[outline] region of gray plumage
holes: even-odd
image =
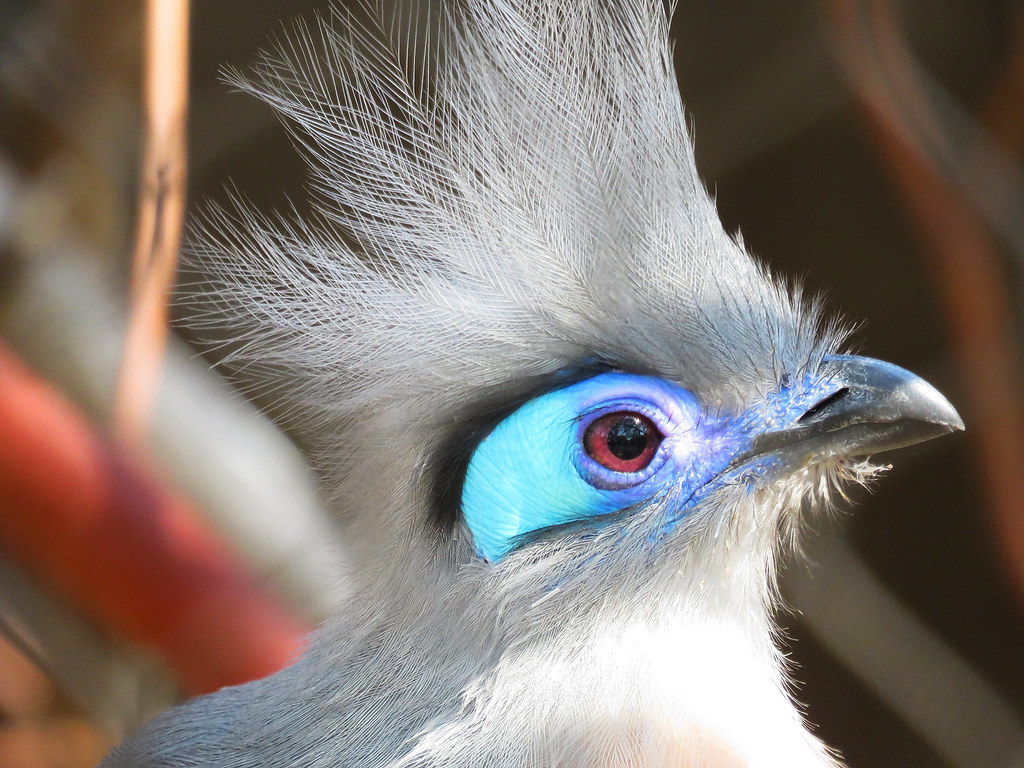
[[[766,272],[720,224],[713,201],[698,179],[673,67],[666,11],[658,0],[472,0],[440,22],[446,40],[400,53],[387,30],[340,14],[283,42],[238,83],[279,110],[307,155],[315,191],[315,214],[304,222],[263,216],[241,206],[208,212],[191,248],[215,289],[217,306],[196,323],[225,330],[235,349],[227,363],[258,374],[312,446],[350,561],[351,605],[313,636],[308,650],[293,666],[271,678],[197,699],[158,718],[109,757],[103,768],[414,766],[833,766],[836,762],[808,731],[790,697],[773,622],[775,555],[800,510],[824,503],[835,480],[867,478],[873,470],[861,460],[835,459],[807,466],[754,488],[730,484],[705,497],[655,552],[648,541],[672,500],[658,497],[590,534],[545,536],[494,564],[477,559],[465,525],[439,525],[435,507],[441,458],[461,428],[490,404],[527,395],[554,372],[589,361],[663,377],[692,391],[709,412],[741,412],[818,368],[843,337],[815,308]],[[427,87],[417,86],[418,60],[443,47]]]

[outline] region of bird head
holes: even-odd
[[[315,212],[306,220],[264,217],[242,204],[209,210],[193,239],[193,256],[211,278],[216,308],[196,322],[226,327],[237,343],[228,361],[258,375],[311,448],[353,564],[351,578],[364,602],[320,636],[311,655],[381,657],[358,650],[372,623],[409,657],[418,643],[434,650],[418,668],[446,664],[453,698],[467,695],[528,645],[547,659],[534,677],[551,674],[558,647],[570,656],[609,626],[739,626],[769,666],[779,663],[770,641],[774,562],[784,530],[843,481],[863,481],[875,472],[864,457],[962,428],[954,409],[928,383],[893,365],[843,353],[844,330],[801,292],[770,274],[720,223],[713,200],[699,180],[673,68],[666,12],[656,0],[612,2],[474,0],[441,21],[440,45],[406,41],[407,59],[389,39],[404,24],[336,17],[263,55],[253,71],[233,81],[276,107],[310,163]]]
[[[305,430],[357,553],[357,563],[371,569],[406,567],[424,553],[457,569],[473,560],[495,571],[529,561],[547,588],[566,586],[619,552],[641,573],[643,563],[682,558],[694,575],[706,576],[720,565],[713,555],[733,528],[757,531],[759,575],[787,513],[824,496],[834,481],[871,475],[862,457],[961,428],[953,408],[929,385],[894,365],[841,354],[844,332],[811,301],[769,274],[720,223],[712,200],[698,180],[668,43],[667,16],[656,4],[479,3],[444,28],[446,57],[429,89],[416,86],[411,63],[390,52],[387,25],[361,28],[345,17],[301,33],[307,44],[279,46],[236,83],[276,106],[309,158],[316,197],[315,221],[276,223],[243,208],[212,211],[194,250],[217,289],[216,319],[247,340],[229,359],[260,371]]]

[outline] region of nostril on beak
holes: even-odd
[[[812,406],[802,415],[797,419],[797,423],[805,423],[812,420],[817,416],[846,398],[850,393],[850,387],[841,387],[840,389],[824,398]]]

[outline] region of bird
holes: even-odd
[[[727,233],[696,168],[690,129],[676,82],[667,8],[660,0],[466,0],[435,15],[422,33],[409,6],[391,15],[372,5],[299,24],[230,81],[277,110],[309,166],[311,213],[263,214],[239,198],[204,209],[191,228],[189,255],[206,277],[194,298],[194,324],[231,342],[224,363],[259,384],[305,443],[341,532],[347,600],[289,667],[269,677],[193,699],[157,717],[110,753],[101,768],[362,768],[735,767],[835,768],[842,758],[814,735],[795,700],[775,618],[777,565],[797,544],[804,520],[832,506],[844,487],[869,482],[882,470],[873,455],[963,429],[954,407],[926,381],[893,364],[849,353],[847,324],[752,256],[737,233]]]

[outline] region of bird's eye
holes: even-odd
[[[650,419],[642,414],[630,411],[618,411],[598,417],[588,426],[583,436],[583,446],[588,456],[604,467],[615,472],[626,473],[641,471],[651,463],[664,436]]]

